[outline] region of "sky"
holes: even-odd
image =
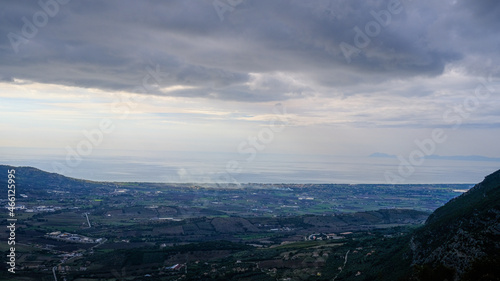
[[[39,1],[0,1],[0,163],[32,166],[70,176],[99,180],[128,180],[182,182],[297,182],[384,183],[477,182],[500,167],[500,94],[500,3],[496,1],[415,1],[407,0],[361,1],[295,0],[255,1],[246,0],[152,1],[91,1],[44,0]]]

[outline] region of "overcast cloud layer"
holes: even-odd
[[[236,162],[242,165],[241,180],[266,181],[270,180],[331,181],[350,181],[348,173],[354,182],[380,182],[387,179],[385,171],[400,175],[401,159],[417,155],[415,173],[403,178],[409,182],[423,182],[426,174],[433,176],[427,182],[444,179],[475,182],[491,172],[476,162],[474,170],[453,156],[480,155],[474,159],[500,158],[500,81],[500,2],[492,0],[467,1],[395,0],[267,0],[87,1],[65,0],[0,1],[0,130],[5,136],[0,141],[0,159],[28,159],[20,164],[30,165],[34,154],[40,154],[40,167],[55,167],[54,163],[67,163],[72,150],[77,150],[90,141],[83,132],[96,131],[103,120],[111,120],[114,130],[95,143],[75,167],[66,166],[67,175],[79,177],[82,167],[95,167],[90,160],[122,157],[143,163],[147,155],[161,158],[155,165],[168,166],[174,181],[202,181],[225,172],[227,164]],[[442,130],[442,141],[433,141],[428,153],[417,144],[432,138],[434,130]],[[385,162],[371,165],[380,169],[358,177],[360,168],[375,160]],[[376,152],[390,154],[398,157],[358,160]],[[283,130],[270,130],[277,118],[287,120]],[[358,162],[334,160],[336,156],[357,157]],[[266,177],[269,167],[281,167]],[[425,154],[436,154],[425,163]],[[105,173],[116,173],[114,164]],[[488,169],[498,163],[489,161]]]
[[[358,93],[352,86],[372,84],[418,76],[433,77],[441,75],[448,64],[461,68],[470,76],[499,76],[500,6],[499,1],[400,1],[336,1],[231,1],[237,4],[229,10],[216,12],[213,1],[73,1],[57,7],[59,11],[37,30],[32,38],[23,37],[24,18],[33,23],[33,16],[43,9],[34,1],[3,1],[0,5],[0,80],[9,81],[16,79],[102,89],[134,91],[145,72],[145,65],[159,66],[163,78],[160,88],[148,91],[152,94],[245,101],[280,101],[312,95],[350,95]],[[362,44],[355,45],[356,27],[376,35],[368,42],[358,39]],[[359,52],[351,53],[349,62],[341,48],[342,42],[358,48]],[[378,32],[370,22],[375,20],[373,13],[379,14],[383,24]],[[414,90],[395,94],[406,95],[426,95],[430,93]],[[167,89],[174,85],[188,86],[192,88]],[[383,14],[395,10],[398,14],[390,13],[390,20]],[[27,40],[22,40],[11,34],[17,34]],[[43,16],[35,19],[43,23]],[[31,35],[29,27],[24,34]],[[388,9],[389,4],[398,9]]]

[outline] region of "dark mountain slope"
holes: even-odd
[[[88,193],[100,187],[109,186],[114,186],[114,183],[103,183],[77,179],[67,177],[55,173],[51,173],[31,167],[16,167],[4,165],[0,165],[0,184],[6,186],[8,178],[8,170],[15,169],[15,179],[16,189],[19,191],[41,191],[45,192],[53,190],[55,188],[74,193]]]
[[[483,181],[467,192],[449,202],[435,211],[427,220],[425,226],[417,230],[413,236],[410,245],[413,255],[414,274],[412,278],[418,280],[500,280],[500,170],[488,176]]]

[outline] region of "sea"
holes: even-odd
[[[75,159],[60,151],[42,150],[1,149],[0,154],[0,164],[16,166],[31,166],[49,172],[55,172],[70,177],[98,181],[133,182],[190,183],[332,183],[359,184],[391,184],[478,183],[488,174],[500,169],[500,161],[475,161],[432,159],[424,159],[415,164],[403,163],[396,158],[384,157],[333,155],[271,154],[261,153],[250,159],[245,155],[234,153],[166,151],[162,152],[126,151],[101,151]]]

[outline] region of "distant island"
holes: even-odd
[[[470,155],[466,156],[460,155],[448,156],[444,156],[433,154],[435,155],[430,155],[425,157],[426,159],[443,160],[464,161],[479,161],[496,162],[500,162],[500,158],[495,158],[483,156],[475,155]],[[397,155],[388,154],[384,153],[377,152],[370,155],[369,156],[369,157],[376,158],[392,158],[396,159]]]

